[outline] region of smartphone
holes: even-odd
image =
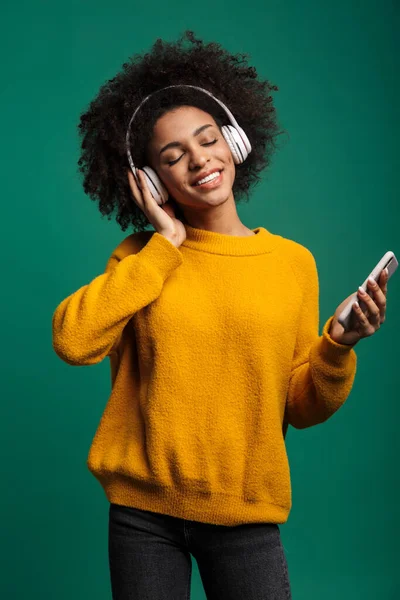
[[[368,279],[370,276],[377,282],[382,271],[386,268],[388,268],[388,279],[391,277],[398,267],[398,262],[393,252],[391,251],[386,252],[370,274],[365,280],[361,286],[368,294],[371,298],[373,296],[373,292],[367,287]],[[338,321],[343,327],[347,331],[352,328],[351,325],[351,318],[355,313],[352,311],[354,302],[358,301],[360,307],[364,314],[367,312],[367,304],[358,297],[358,292],[355,292],[351,297],[338,318]]]

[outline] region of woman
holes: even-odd
[[[205,45],[188,30],[175,45],[157,40],[150,53],[136,57],[102,89],[81,119],[82,153],[79,162],[86,192],[98,201],[102,215],[114,212],[123,232],[131,224],[134,229],[111,254],[104,273],[63,300],[53,315],[53,346],[58,355],[70,365],[91,365],[110,358],[112,390],[90,449],[87,466],[102,485],[109,501],[109,559],[113,598],[187,599],[190,595],[191,555],[196,558],[207,599],[291,598],[288,568],[278,525],[286,522],[291,508],[290,474],[285,445],[286,427],[305,428],[325,421],[344,403],[351,390],[356,370],[355,342],[377,330],[384,319],[386,281],[367,302],[369,315],[355,311],[353,328],[345,333],[336,319],[341,307],[327,320],[319,337],[318,274],[312,253],[300,244],[260,227],[251,230],[240,221],[235,204],[259,178],[258,173],[268,165],[279,132],[270,92],[277,88],[258,78],[255,69],[245,64],[244,55],[233,56],[214,43]],[[239,120],[228,127],[227,109]],[[143,230],[150,223],[155,231]]]

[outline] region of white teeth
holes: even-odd
[[[220,175],[220,172],[214,172],[212,174],[197,182],[195,185],[200,185],[206,182],[210,181],[214,179]]]

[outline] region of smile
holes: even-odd
[[[199,182],[194,185],[194,187],[198,187],[204,189],[208,189],[216,187],[222,182],[222,171],[218,172],[216,172],[205,178]]]

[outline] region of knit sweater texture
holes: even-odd
[[[300,430],[323,422],[336,412],[348,398],[355,377],[357,358],[353,347],[336,343],[328,334],[333,315],[328,318],[319,336],[319,283],[315,259],[307,247],[257,226],[249,236],[234,236],[186,226],[187,238],[178,249],[157,231],[143,231],[128,235],[111,254],[104,272],[63,300],[53,312],[53,349],[68,365],[93,365],[109,357],[111,374],[111,392],[90,447],[86,464],[103,488],[109,502],[201,522],[229,526],[259,522],[286,523],[292,506],[291,479],[285,440],[288,425]]]

